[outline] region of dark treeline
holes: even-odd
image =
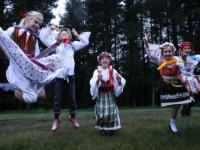
[[[66,12],[61,21],[61,25],[66,26],[73,26],[80,32],[88,30],[92,32],[90,40],[90,45],[76,54],[76,77],[77,99],[79,107],[86,107],[91,106],[91,99],[89,91],[89,81],[95,68],[98,64],[96,60],[97,55],[103,51],[108,51],[112,53],[113,57],[112,65],[126,78],[127,84],[124,93],[120,97],[118,102],[119,106],[138,106],[159,105],[159,97],[158,92],[159,88],[158,84],[159,80],[159,76],[155,66],[149,62],[148,58],[146,58],[142,39],[144,32],[149,32],[151,36],[151,42],[158,43],[162,43],[166,41],[170,41],[174,43],[177,49],[180,42],[184,40],[191,41],[194,45],[195,52],[199,54],[200,46],[200,1],[196,0],[81,0],[69,0],[66,5]],[[55,6],[54,0],[27,1],[15,0],[0,0],[0,20],[1,18],[0,26],[5,28],[11,25],[15,21],[19,21],[19,17],[17,13],[21,7],[26,11],[34,9],[40,11],[45,15],[45,24],[51,19],[52,15],[50,10]],[[6,107],[15,108],[16,103],[20,108],[23,105],[15,101],[9,97],[1,97],[0,106],[2,109]],[[53,84],[47,85],[47,92],[51,93],[47,101],[39,102],[35,105],[47,108],[51,107],[51,101],[53,97]],[[5,82],[5,72],[7,65],[7,61],[2,55],[0,59],[1,78],[1,82]]]

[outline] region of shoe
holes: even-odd
[[[52,130],[51,128],[52,132],[53,132],[57,131],[60,127],[60,123],[61,123],[60,119],[55,119],[52,126]]]
[[[14,95],[15,87],[12,85],[8,83],[0,83],[0,94],[3,95],[1,94],[6,93],[10,95]]]
[[[80,126],[76,119],[77,118],[72,118],[71,115],[68,117],[68,121],[70,121],[74,127],[78,129],[79,127],[80,129]]]
[[[176,127],[176,121],[171,119],[171,120],[169,124],[169,128],[172,134],[176,135],[177,133],[178,135],[178,131]]]
[[[191,107],[187,107],[186,111],[186,115],[189,116],[190,116],[191,112]]]
[[[185,117],[187,114],[187,104],[183,105],[182,106],[180,112],[182,117]]]
[[[104,130],[100,130],[99,134],[102,135],[106,135],[106,131]]]
[[[191,112],[191,108],[189,104],[186,104],[182,106],[181,110],[180,114],[181,112],[181,116],[185,117],[186,116],[190,116]]]
[[[115,131],[113,130],[107,130],[106,133],[107,134],[111,136],[114,135]]]

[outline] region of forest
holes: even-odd
[[[65,7],[66,13],[62,16],[60,24],[63,27],[75,27],[78,32],[91,31],[90,44],[85,48],[77,52],[75,56],[76,66],[76,96],[79,109],[93,106],[89,90],[89,81],[92,76],[93,72],[97,67],[98,63],[96,59],[99,53],[103,51],[107,51],[111,53],[113,57],[112,64],[116,70],[118,70],[126,80],[126,86],[124,92],[117,100],[119,106],[133,107],[140,106],[159,106],[159,85],[160,77],[155,65],[147,58],[143,44],[143,39],[144,33],[150,33],[150,42],[160,44],[167,41],[172,43],[176,46],[178,56],[178,48],[181,41],[189,41],[193,43],[194,49],[196,54],[200,53],[200,1],[196,0],[68,0]],[[53,17],[52,11],[57,5],[55,0],[0,0],[0,26],[5,30],[16,22],[19,23],[21,19],[19,13],[21,11],[27,12],[31,10],[36,10],[42,13],[45,19],[43,26],[47,25]],[[0,95],[0,110],[11,109],[17,109],[33,107],[42,108],[51,108],[54,94],[54,86],[53,82],[45,87],[48,94],[48,99],[44,101],[40,101],[30,106],[16,100],[10,95]],[[7,82],[5,74],[8,66],[8,60],[0,49],[0,82]],[[67,103],[67,94],[64,102]]]

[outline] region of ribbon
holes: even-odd
[[[167,65],[172,63],[176,62],[176,58],[170,58],[172,59],[165,60],[161,63],[157,69],[158,70],[160,70]]]

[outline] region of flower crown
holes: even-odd
[[[176,50],[176,49],[173,43],[167,42],[164,43],[158,47],[162,50],[164,49],[164,47],[170,46],[174,53]]]
[[[97,60],[99,63],[103,56],[104,57],[108,57],[111,61],[112,57],[111,53],[106,52],[102,52],[97,56]]]

